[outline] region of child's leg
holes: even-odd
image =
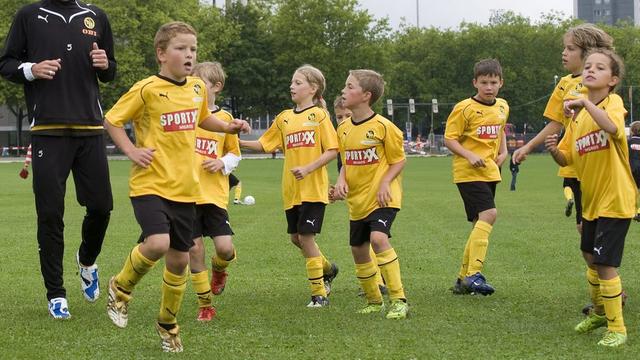
[[[365,242],[365,243],[351,247],[356,269],[356,275],[360,283],[369,304],[382,304],[383,302],[382,295],[376,279],[379,275],[379,270],[375,260],[375,252],[373,258],[371,257],[370,252],[371,246],[369,242]]]
[[[224,272],[229,265],[236,260],[236,252],[230,235],[223,235],[221,236],[216,236],[213,238],[215,250],[215,255],[211,258],[212,263],[212,267],[214,271],[220,272]]]
[[[466,276],[470,276],[480,272],[482,272],[488,246],[489,237],[497,216],[497,209],[494,208],[482,211],[478,215],[478,221],[476,221],[468,239],[468,266]]]
[[[303,255],[306,260],[306,266],[308,278],[310,285],[312,296],[321,296],[326,297],[327,295],[323,279],[323,264],[321,253],[315,241],[315,234],[292,234],[292,237],[297,236]]]
[[[212,306],[212,298],[207,269],[205,265],[205,250],[202,237],[194,238],[194,246],[189,249],[189,265],[191,276],[191,281],[197,296],[199,308],[208,308]]]
[[[235,185],[234,194],[234,198],[235,200],[239,200],[241,199],[242,191],[242,184],[240,180],[236,186]]]
[[[374,263],[377,268],[378,264],[376,254],[371,245],[369,245],[369,254],[370,258]],[[380,271],[377,271],[375,277],[376,282],[380,288],[381,285],[384,288],[385,284]]]
[[[117,295],[124,300],[128,301],[135,285],[139,282],[142,277],[152,269],[155,264],[166,252],[169,246],[169,234],[154,234],[145,238],[144,242],[134,247],[125,261],[122,269],[114,278],[114,284],[118,289]]]
[[[406,297],[404,291],[401,279],[400,267],[398,257],[394,249],[392,248],[387,234],[379,231],[372,231],[370,236],[371,244],[376,255],[377,262],[383,277],[385,279],[391,301],[396,300],[406,301]]]
[[[617,272],[617,268],[615,267],[603,265],[597,265],[597,271],[600,278],[600,291],[602,295],[603,303],[608,325],[608,330],[614,332],[624,334],[626,335],[626,328],[624,324],[622,306],[622,291],[621,280]]]
[[[573,192],[570,186],[566,185],[568,186],[564,186],[563,191],[564,196],[566,201],[570,201],[573,200]]]
[[[163,276],[161,304],[158,319],[158,324],[167,330],[169,330],[176,326],[177,322],[176,317],[180,309],[187,281],[186,269],[189,262],[189,251],[182,251],[170,248],[165,258],[166,264]]]

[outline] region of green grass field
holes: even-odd
[[[197,305],[192,289],[188,286],[179,319],[185,352],[176,356],[183,358],[258,359],[467,359],[551,359],[638,358],[640,315],[639,224],[631,224],[622,269],[623,285],[630,297],[624,313],[629,336],[628,346],[614,351],[599,349],[596,344],[603,332],[577,336],[572,327],[583,318],[579,310],[588,300],[583,262],[578,249],[579,240],[573,218],[565,218],[561,183],[550,157],[533,155],[521,168],[517,192],[508,191],[509,173],[497,191],[498,220],[492,234],[484,273],[497,290],[493,296],[452,296],[448,290],[456,277],[463,248],[470,229],[456,187],[451,183],[450,158],[410,158],[404,171],[404,205],[394,224],[392,243],[400,257],[403,280],[411,308],[410,317],[404,321],[390,321],[377,316],[362,316],[354,313],[362,304],[348,242],[348,215],[344,202],[328,206],[323,231],[317,240],[326,256],[340,265],[340,276],[335,279],[330,308],[306,309],[309,293],[302,256],[289,242],[280,197],[281,160],[244,160],[237,173],[243,182],[243,194],[256,196],[256,206],[230,206],[230,213],[239,260],[231,266],[228,285],[223,295],[214,298],[219,314],[213,322],[204,325],[195,320]],[[158,311],[162,263],[149,273],[136,288],[126,329],[115,328],[106,315],[106,280],[118,270],[140,233],[127,194],[129,161],[111,161],[111,176],[115,206],[99,263],[102,282],[102,296],[96,304],[86,303],[80,293],[74,258],[78,246],[83,209],[77,205],[71,179],[68,186],[66,218],[65,280],[72,319],[61,323],[48,317],[45,294],[38,263],[34,204],[31,183],[17,177],[21,164],[0,164],[3,189],[0,195],[1,324],[5,334],[0,337],[0,359],[49,359],[138,359],[163,357],[153,325]],[[335,162],[329,165],[335,180]]]

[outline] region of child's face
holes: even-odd
[[[317,91],[317,87],[309,83],[305,76],[299,72],[295,72],[292,78],[290,86],[290,92],[292,101],[298,105],[304,104],[312,101],[314,96]]]
[[[343,106],[347,109],[352,109],[357,106],[364,102],[368,103],[368,99],[370,96],[370,92],[364,92],[357,79],[353,75],[349,75],[345,83],[345,86],[342,90]]]
[[[592,54],[586,59],[582,75],[583,76],[582,83],[590,90],[597,90],[607,88],[611,88],[618,84],[619,78],[612,75],[611,64],[611,59],[606,55],[599,53]]]
[[[578,74],[581,70],[583,65],[582,56],[582,49],[575,44],[572,36],[566,36],[563,38],[564,48],[562,54],[562,61],[563,65],[567,70],[573,74]]]
[[[165,76],[177,81],[182,81],[191,73],[192,69],[196,62],[197,44],[196,36],[192,34],[178,34],[169,41],[166,49],[157,49],[157,55],[161,65],[160,73]]]
[[[352,112],[349,109],[341,107],[337,107],[333,109],[335,110],[334,111],[336,118],[338,124],[342,123],[343,121],[352,116]]]
[[[473,79],[473,85],[478,91],[476,97],[483,102],[488,103],[493,103],[497,96],[499,91],[503,84],[503,81],[501,77],[496,75],[479,75],[477,78]]]

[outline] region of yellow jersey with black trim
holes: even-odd
[[[501,181],[500,171],[495,161],[503,138],[504,130],[509,114],[509,105],[504,99],[497,98],[493,104],[486,104],[470,97],[456,104],[446,122],[445,139],[456,140],[466,149],[471,151],[484,160],[485,167],[474,168],[465,157],[453,154],[453,183],[460,183],[476,181],[492,182]]]
[[[229,176],[220,171],[213,173],[206,170],[202,167],[203,162],[207,160],[219,159],[225,155],[231,153],[239,157],[241,155],[239,145],[238,135],[210,131],[197,127],[196,132],[195,163],[199,170],[199,175],[201,190],[201,197],[195,202],[198,204],[213,204],[223,209],[227,209],[229,194]],[[233,116],[228,112],[220,108],[212,112],[218,119],[229,123],[233,121]]]
[[[130,173],[130,196],[155,195],[177,202],[195,202],[200,196],[200,187],[198,181],[198,168],[195,164],[194,150],[196,143],[196,128],[209,114],[207,106],[207,95],[204,81],[195,77],[187,77],[184,82],[179,83],[159,75],[154,75],[136,83],[128,92],[124,94],[105,116],[107,121],[114,126],[122,128],[126,122],[132,122],[136,140],[136,147],[154,149],[153,160],[146,169],[133,163]]]
[[[568,128],[567,136],[571,136],[571,140],[561,144],[559,148],[569,163],[573,164],[581,182],[582,200],[582,215],[587,220],[593,220],[601,217],[618,218],[632,218],[636,213],[636,201],[637,189],[629,165],[629,155],[624,120],[627,113],[621,98],[615,94],[610,94],[596,106],[605,111],[610,119],[617,127],[617,134],[610,134],[601,129],[585,109],[581,110]]]
[[[549,99],[545,108],[543,116],[553,121],[559,122],[565,127],[567,127],[571,120],[564,115],[564,101],[571,100],[587,96],[588,90],[582,83],[582,76],[580,75],[575,76],[571,74],[568,74],[560,79]],[[566,178],[577,178],[577,174],[573,166],[569,165],[570,166],[560,167],[557,175]]]
[[[403,161],[405,157],[402,131],[390,121],[381,115],[374,113],[371,117],[355,124],[351,117],[340,124],[337,129],[340,148],[339,149],[348,188],[347,201],[351,220],[359,220],[365,218],[372,212],[380,207],[377,201],[377,194],[381,180],[391,165]],[[390,184],[391,199],[386,207],[401,209],[402,198],[401,173]]]
[[[297,180],[291,172],[293,168],[306,165],[318,159],[325,151],[338,148],[336,133],[328,113],[325,109],[315,106],[298,111],[291,109],[286,110],[277,115],[271,126],[258,140],[261,144],[265,152],[269,153],[281,149],[284,155],[284,163],[282,175],[282,190],[284,210],[289,209],[304,202],[317,202],[328,203],[328,175],[326,166],[322,166],[306,176],[301,180]]]

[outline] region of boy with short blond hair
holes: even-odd
[[[199,196],[198,169],[195,165],[193,153],[196,143],[196,125],[213,131],[236,132],[250,129],[246,122],[238,120],[228,123],[220,120],[209,112],[207,106],[207,91],[203,80],[189,76],[196,62],[197,42],[196,31],[189,25],[182,22],[171,22],[161,26],[156,34],[154,44],[160,69],[159,73],[138,82],[122,97],[106,115],[105,126],[114,142],[133,162],[129,184],[132,204],[136,218],[142,229],[144,240],[127,255],[124,265],[120,272],[109,280],[107,314],[115,325],[122,328],[126,327],[128,319],[128,306],[135,286],[149,270],[165,255],[165,266],[162,285],[160,309],[156,329],[161,338],[162,349],[166,352],[181,352],[183,348],[179,333],[176,316],[180,308],[187,280],[186,268],[189,261],[189,250],[193,245],[192,230],[195,213],[195,203]],[[130,120],[133,125],[136,141],[135,146],[128,138],[123,127]]]
[[[356,268],[356,275],[366,296],[367,305],[358,312],[364,314],[382,313],[385,309],[382,294],[376,280],[379,268],[386,281],[391,304],[385,318],[392,319],[405,319],[409,309],[402,284],[398,256],[389,241],[391,234],[390,230],[397,213],[400,209],[402,196],[401,173],[406,162],[403,146],[403,134],[392,122],[373,111],[370,107],[384,94],[384,82],[380,74],[372,70],[361,69],[350,71],[342,93],[344,107],[352,111],[352,117],[338,126],[337,130],[343,165],[334,192],[336,199],[347,198],[350,216],[350,243]],[[377,266],[369,253],[372,246],[377,262]],[[377,187],[377,191],[371,191],[372,186]]]
[[[460,272],[452,290],[454,294],[474,294],[491,295],[495,290],[486,280],[482,272],[490,234],[497,216],[497,212],[494,200],[496,185],[501,181],[500,168],[507,156],[506,139],[504,129],[509,113],[507,101],[496,97],[503,83],[501,63],[494,59],[487,59],[475,63],[473,85],[477,90],[477,94],[456,104],[447,121],[445,136],[445,144],[453,153],[453,181],[457,186],[463,200],[468,221],[473,222],[473,228],[465,246]]]

